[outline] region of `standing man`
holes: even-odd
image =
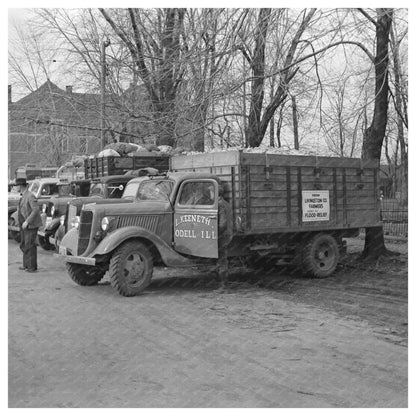
[[[16,183],[20,188],[21,198],[18,207],[18,219],[21,230],[21,239],[20,248],[23,253],[23,266],[18,268],[30,273],[33,273],[37,271],[37,253],[36,240],[38,229],[42,224],[39,207],[37,200],[33,194],[33,193],[28,190],[28,184],[24,178],[17,178]]]
[[[219,254],[217,266],[217,273],[220,280],[220,289],[224,289],[228,282],[228,246],[232,239],[233,228],[232,219],[232,212],[230,204],[224,199],[224,189],[222,185],[219,185],[218,195],[219,193],[218,206],[218,250]]]

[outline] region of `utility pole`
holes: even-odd
[[[298,126],[297,107],[296,101],[296,97],[294,96],[291,97],[292,101],[292,114],[293,120],[294,140],[294,146],[295,150],[299,150],[299,143]]]
[[[106,144],[105,125],[105,97],[106,75],[107,70],[106,67],[106,53],[105,49],[110,45],[110,41],[108,38],[101,44],[101,78],[100,82],[101,90],[101,147],[103,150]]]

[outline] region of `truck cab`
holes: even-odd
[[[108,204],[88,204],[84,205],[73,229],[66,234],[61,243],[59,253],[67,263],[70,276],[77,284],[86,285],[98,283],[108,269],[114,286],[124,297],[139,294],[150,282],[154,263],[170,266],[185,267],[213,263],[218,257],[218,191],[220,180],[216,175],[201,173],[173,173],[163,175],[133,179],[128,183],[122,199],[128,199],[132,203]]]

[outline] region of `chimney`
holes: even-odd
[[[66,86],[66,93],[71,94],[72,94],[73,87],[71,86]]]
[[[8,103],[11,104],[12,102],[12,86],[10,85],[8,85]]]

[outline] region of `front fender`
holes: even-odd
[[[17,210],[13,212],[10,216],[11,219],[12,217],[13,221],[14,219],[17,225],[18,223],[18,212]]]
[[[106,235],[93,252],[92,255],[104,255],[109,253],[112,251],[125,241],[132,238],[144,238],[149,240],[158,247],[162,245],[168,245],[156,235],[148,230],[140,227],[130,226],[132,227],[126,227],[120,228]]]
[[[159,252],[163,261],[167,266],[178,267],[182,266],[193,265],[193,261],[181,255],[175,251],[163,240],[153,233],[146,229],[138,227],[124,227],[114,231],[106,236],[89,256],[93,257],[99,255],[105,255],[110,253],[126,240],[134,238],[142,238],[148,240],[155,245]]]
[[[17,212],[17,206],[10,206],[12,207],[8,207],[8,217],[11,217],[13,213]]]
[[[51,221],[45,229],[45,232],[47,232],[50,234],[54,234],[60,225],[60,218],[55,218],[51,220]]]
[[[77,251],[78,239],[78,231],[76,228],[72,228],[66,233],[62,239],[61,244],[61,245],[69,250],[67,251],[73,255],[76,255]]]

